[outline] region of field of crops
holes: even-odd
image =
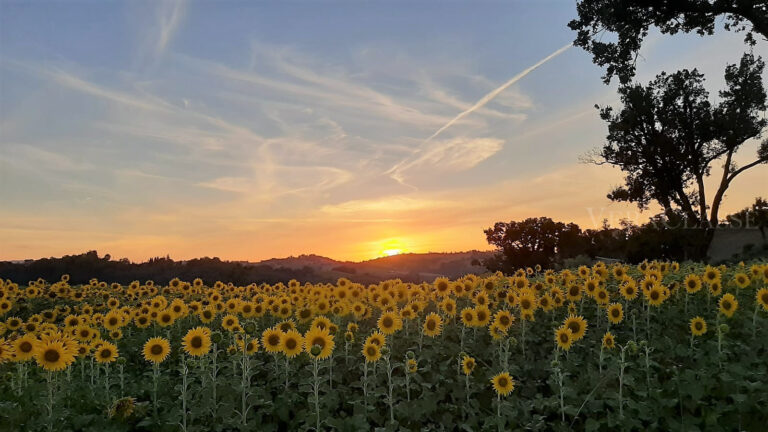
[[[237,286],[173,280],[166,286],[136,282],[126,286],[93,280],[87,285],[69,285],[67,275],[53,284],[39,279],[24,286],[0,280],[0,430],[350,430],[606,430],[765,431],[768,421],[768,263],[743,263],[733,267],[651,262],[639,266],[603,265],[554,272],[525,269],[514,275],[467,276],[457,281],[438,279],[431,284],[409,284],[394,280],[366,287],[341,278],[336,285],[285,284]]]

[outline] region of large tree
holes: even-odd
[[[661,73],[646,86],[639,84],[624,85],[618,90],[623,107],[616,109],[610,106],[600,109],[601,118],[608,124],[607,143],[591,158],[591,162],[618,166],[625,174],[625,184],[613,190],[608,196],[610,200],[633,202],[642,210],[654,201],[661,205],[669,217],[679,208],[688,220],[703,228],[717,226],[719,210],[726,191],[734,179],[746,170],[768,162],[768,141],[764,141],[759,147],[756,158],[740,168],[733,161],[734,156],[746,141],[759,138],[768,123],[762,114],[766,109],[766,94],[762,81],[764,62],[748,53],[744,55],[738,64],[728,65],[725,72],[726,89],[719,92],[720,100],[716,107],[710,102],[708,93],[704,86],[704,76],[696,70],[683,70],[671,74]],[[704,179],[711,174],[714,162],[722,160],[723,164],[716,190],[709,203]]]
[[[521,267],[532,267],[538,264],[546,268],[551,266],[558,255],[573,256],[586,249],[586,245],[580,227],[573,223],[566,224],[561,222],[557,222],[547,217],[540,217],[506,223],[497,221],[492,228],[484,230],[488,243],[496,247],[499,253],[491,259],[485,262],[486,267],[493,271],[502,271],[506,273],[511,273]]]
[[[746,31],[746,43],[755,44],[755,34],[768,40],[768,0],[582,0],[577,3],[578,18],[571,21],[569,27],[578,32],[574,44],[591,53],[595,64],[606,67],[605,82],[609,82],[616,75],[622,84],[630,83],[635,73],[635,63],[644,39],[653,25],[663,33],[668,34],[696,32],[702,35],[712,35],[718,22],[722,22],[726,30]]]

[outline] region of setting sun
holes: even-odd
[[[400,249],[388,249],[382,251],[382,255],[387,256],[391,256],[398,255],[402,253],[402,250]]]

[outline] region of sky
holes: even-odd
[[[572,0],[439,2],[245,1],[4,1],[0,1],[0,260],[59,256],[93,250],[137,261],[166,254],[177,260],[211,255],[230,260],[255,260],[311,253],[347,260],[371,259],[391,252],[489,250],[483,231],[497,222],[543,216],[592,228],[627,217],[641,223],[653,214],[607,200],[606,193],[623,179],[619,170],[579,163],[579,157],[602,144],[607,130],[593,105],[616,104],[616,85],[604,85],[589,53],[569,45],[575,36],[565,24],[576,15]],[[650,34],[638,61],[638,80],[646,82],[659,72],[696,67],[704,73],[714,101],[726,65],[737,62],[745,48],[742,35],[721,31],[710,37]],[[768,169],[763,165],[737,178],[729,190],[721,215],[748,206],[768,183]],[[749,143],[736,160],[751,161],[758,144]],[[768,58],[768,43],[761,41],[754,51]]]

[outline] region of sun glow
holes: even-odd
[[[388,249],[382,251],[382,255],[387,256],[391,256],[398,255],[402,253],[402,250],[400,249]]]

